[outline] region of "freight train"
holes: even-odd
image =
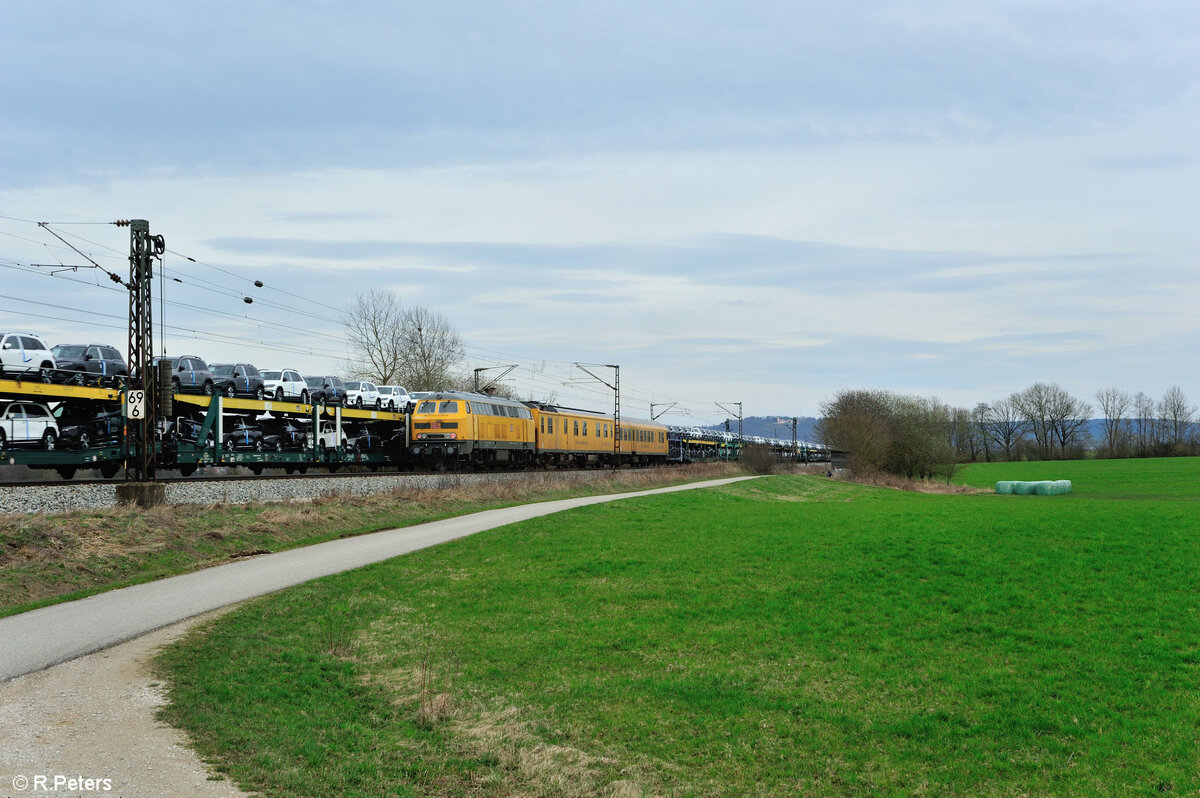
[[[727,433],[666,425],[654,420],[620,417],[537,402],[525,402],[489,395],[459,392],[424,394],[409,406],[390,411],[345,407],[335,404],[228,397],[217,391],[173,395],[154,432],[157,468],[189,476],[205,467],[242,466],[259,475],[266,469],[282,469],[286,474],[358,466],[371,470],[421,469],[564,468],[636,466],[738,458],[744,445],[755,443],[772,447],[779,456],[807,462],[828,460],[828,449],[814,444],[744,438]],[[127,391],[123,377],[88,385],[62,384],[33,373],[14,380],[10,372],[0,377],[0,463],[55,471],[67,480],[84,470],[94,470],[107,479],[116,476],[133,456],[129,422],[125,415]]]

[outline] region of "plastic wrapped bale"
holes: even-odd
[[[1028,481],[1017,481],[1013,483],[1014,494],[1019,495],[1035,495],[1037,483]]]
[[[1011,481],[998,481],[995,485],[995,493],[1001,495],[1012,495],[1014,491],[1014,483]]]

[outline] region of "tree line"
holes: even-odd
[[[1181,388],[1173,386],[1158,401],[1143,393],[1132,394],[1117,388],[1104,388],[1094,394],[1102,419],[1103,435],[1093,440],[1090,422],[1094,411],[1093,404],[1075,397],[1055,383],[1038,383],[1001,399],[969,408],[955,408],[931,398],[899,395],[881,390],[844,390],[822,403],[817,435],[821,442],[848,453],[854,470],[878,470],[918,479],[942,476],[949,479],[960,464],[978,461],[1077,458],[1093,453],[1109,457],[1140,457],[1200,454],[1200,416]]]

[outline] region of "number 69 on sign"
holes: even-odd
[[[145,390],[131,390],[126,393],[125,406],[125,414],[128,419],[133,420],[142,420],[145,416]]]

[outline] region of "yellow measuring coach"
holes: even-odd
[[[667,427],[656,422],[638,419],[623,419],[618,429],[612,417],[593,412],[538,403],[527,403],[532,408],[537,431],[537,457],[539,463],[549,466],[564,466],[611,465],[618,456],[623,464],[646,464],[657,461],[665,461],[668,453]]]

